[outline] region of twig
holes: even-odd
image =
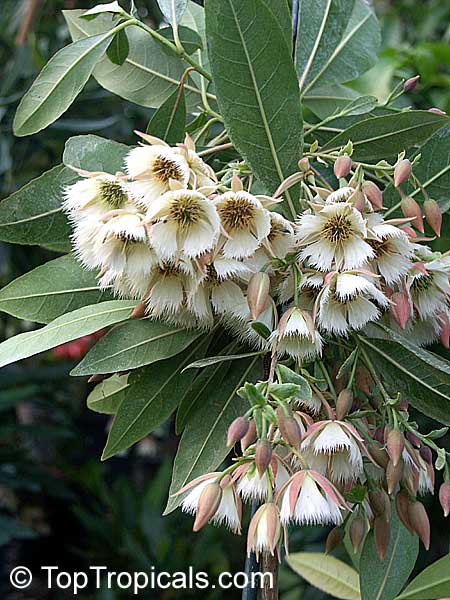
[[[16,36],[15,43],[17,47],[23,46],[27,39],[30,30],[34,21],[34,18],[37,11],[42,0],[29,0],[27,9],[23,20],[20,28]]]

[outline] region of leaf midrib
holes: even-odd
[[[306,80],[308,74],[311,68],[313,62],[317,53],[318,47],[319,47],[328,18],[329,12],[331,6],[332,0],[327,0],[327,4],[318,34],[312,51],[305,66],[302,76],[299,81],[299,86],[300,90],[301,90]]]

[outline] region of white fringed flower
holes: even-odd
[[[151,244],[162,260],[170,260],[181,254],[189,258],[194,258],[212,249],[218,237],[220,224],[219,217],[213,203],[197,191],[181,190],[169,191],[162,195],[151,204],[146,217],[147,221],[152,222],[151,231]]]
[[[423,320],[435,316],[440,312],[445,312],[449,307],[450,285],[449,280],[450,268],[449,264],[445,261],[437,259],[430,262],[416,266],[411,270],[407,278],[407,285],[412,302],[419,316]]]
[[[91,173],[76,170],[85,177],[64,189],[64,195],[63,210],[68,213],[69,217],[73,219],[88,218],[99,218],[108,211],[122,208],[129,202],[128,189],[127,184],[122,180],[112,175],[105,173]]]
[[[217,525],[225,524],[229,529],[235,533],[240,533],[241,525],[241,512],[242,514],[241,502],[236,492],[235,484],[227,477],[221,480],[222,495],[219,506],[208,522]],[[200,497],[203,491],[208,484],[219,481],[219,477],[222,473],[209,473],[195,479],[175,494],[178,495],[190,491],[183,500],[181,505],[184,512],[194,515],[197,513]]]
[[[146,207],[150,207],[153,201],[165,192],[169,191],[171,180],[178,183],[181,187],[186,187],[189,180],[189,167],[184,157],[176,149],[161,145],[143,145],[131,150],[126,157],[125,161],[127,173],[134,180],[129,185],[130,192],[136,200]]]
[[[254,464],[255,463],[246,463],[240,467],[235,471],[234,478],[238,481],[237,490],[244,501],[257,500],[264,500],[268,499],[269,479],[267,472],[260,476]],[[270,465],[270,471],[271,483],[276,491],[281,488],[289,478],[290,475],[285,465],[279,457],[276,456],[272,458]]]
[[[223,255],[227,258],[246,258],[252,255],[270,233],[270,218],[269,213],[255,196],[245,191],[227,192],[215,198],[214,202],[220,217],[222,226],[226,236],[223,246]]]
[[[321,292],[318,303],[318,322],[320,327],[329,333],[341,335],[346,335],[349,329],[358,330],[364,327],[367,323],[378,319],[380,315],[380,308],[384,309],[388,307],[389,302],[385,295],[371,282],[363,276],[352,273],[338,273],[333,276],[328,284]]]
[[[267,237],[266,244],[272,255],[277,258],[283,258],[288,254],[293,251],[294,245],[294,229],[292,223],[276,212],[270,212],[270,231]]]
[[[384,222],[380,214],[374,213],[367,216],[368,220],[369,236],[368,242],[374,251],[374,258],[369,261],[368,266],[376,273],[381,274],[388,285],[398,281],[407,274],[411,266],[411,260],[414,253],[413,246],[404,232],[397,227],[387,222]]]
[[[198,190],[205,195],[208,196],[217,190],[217,177],[213,169],[199,157],[195,151],[184,147],[179,150],[186,160],[190,170],[189,184],[190,184],[192,188]]]
[[[269,502],[259,507],[252,519],[249,526],[247,545],[247,553],[255,552],[258,561],[260,552],[269,552],[273,555],[275,550],[281,542],[281,526],[279,510],[273,502]]]
[[[295,473],[280,491],[277,499],[281,501],[280,518],[283,525],[293,522],[300,525],[337,524],[342,523],[342,513],[347,507],[344,499],[332,483],[319,473],[311,470],[305,470]]]
[[[374,251],[364,239],[367,234],[366,224],[360,213],[349,204],[344,202],[326,205],[316,214],[304,214],[300,217],[297,228],[297,241],[302,248],[300,252],[300,258],[307,261],[312,265],[320,270],[326,271],[331,270],[334,264],[337,268],[352,269],[359,267],[368,260],[374,257]]]
[[[323,342],[319,333],[315,327],[311,317],[307,312],[295,307],[292,307],[285,312],[278,325],[277,330],[273,332],[270,339],[277,351],[279,355],[287,354],[298,360],[309,359],[321,354]]]
[[[311,426],[304,438],[301,445],[302,455],[311,468],[323,474],[327,474],[334,481],[339,483],[356,480],[363,474],[363,464],[362,453],[368,455],[365,449],[363,440],[351,425],[342,421],[320,421]]]
[[[149,280],[147,293],[145,299],[148,313],[157,317],[165,317],[170,319],[174,317],[184,308],[185,294],[189,279],[187,275],[177,266],[167,264],[155,268]]]

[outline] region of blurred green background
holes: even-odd
[[[26,564],[36,573],[42,564],[56,564],[65,571],[86,570],[90,564],[107,565],[112,570],[140,571],[154,565],[156,571],[186,570],[188,565],[212,575],[243,570],[245,539],[210,526],[198,534],[191,534],[192,520],[179,512],[161,518],[170,480],[170,467],[177,441],[170,424],[152,434],[126,454],[101,464],[99,460],[108,425],[107,417],[88,411],[85,401],[90,385],[67,375],[71,367],[89,345],[89,339],[1,370],[0,380],[0,595],[6,600],[74,597],[69,593],[48,591],[43,579],[36,578],[30,590],[12,592],[7,574],[17,564]],[[152,112],[112,96],[92,80],[66,114],[46,130],[29,138],[14,138],[10,129],[18,101],[51,55],[70,40],[60,10],[66,8],[89,8],[97,2],[78,0],[0,0],[0,195],[2,199],[59,161],[66,138],[81,133],[93,133],[128,143],[134,143],[133,129],[144,130]],[[421,75],[420,85],[406,100],[416,108],[438,107],[450,113],[450,3],[446,0],[374,2],[384,32],[379,64],[355,84],[360,91],[384,99],[399,78]],[[14,278],[53,257],[49,250],[0,244],[0,282],[2,286]],[[432,550],[419,556],[416,572],[449,550],[449,529],[436,499],[429,496],[425,502],[432,518]],[[285,600],[322,600],[326,596],[306,585],[284,566],[281,572],[281,597]],[[324,528],[305,528],[292,534],[292,550],[322,551],[327,532]],[[218,590],[206,592],[162,591],[139,595],[143,598],[222,598],[225,593]],[[2,340],[33,325],[0,314]],[[161,18],[153,0],[136,0],[141,18],[156,22]],[[122,600],[128,593],[106,590],[81,593],[78,597],[96,600]],[[240,598],[239,591],[226,591],[226,598]]]

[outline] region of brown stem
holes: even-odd
[[[277,556],[273,556],[268,552],[263,552],[261,562],[261,572],[264,577],[264,586],[261,592],[261,600],[278,600],[278,572],[279,564]],[[271,577],[264,576],[269,572],[273,576]]]
[[[39,7],[41,0],[29,0],[27,9],[23,20],[20,28],[16,36],[16,41],[15,39],[16,46],[22,46],[26,41],[29,32],[33,24],[35,15]]]

